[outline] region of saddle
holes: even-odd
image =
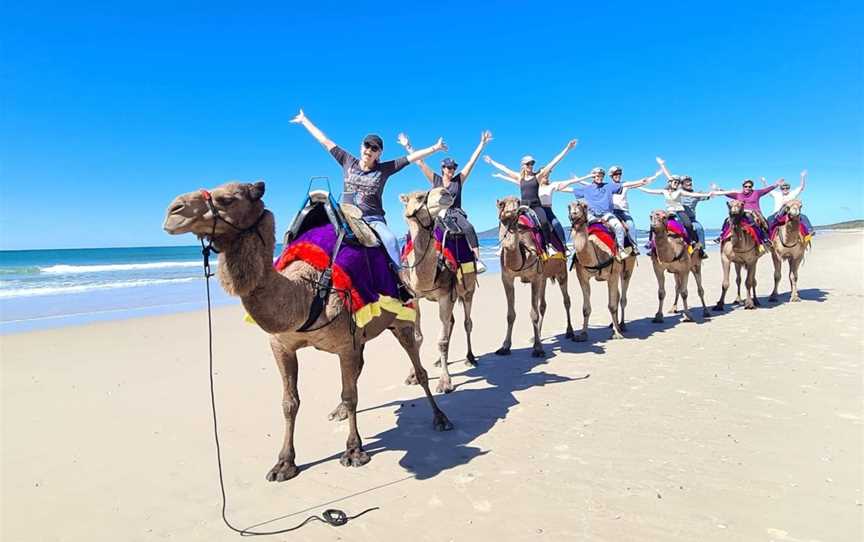
[[[769,227],[769,239],[773,239],[779,228],[783,226],[788,222],[789,218],[786,213],[786,209],[784,208],[779,215],[775,217]],[[799,231],[802,238],[807,242],[809,242],[813,232],[810,232],[803,222],[802,220],[799,224]]]
[[[337,204],[333,198],[327,191],[316,190],[309,193],[306,200],[285,234],[283,242],[286,246],[296,239],[302,232],[311,228],[328,222],[338,231],[343,232],[345,241],[358,244],[368,248],[379,247],[381,243],[376,233],[362,218],[362,211],[356,206],[346,203]]]
[[[751,236],[756,245],[761,247],[763,241],[765,229],[759,221],[757,216],[753,213],[749,211],[744,211],[741,221],[741,228]],[[719,239],[721,243],[726,241],[732,237],[732,226],[728,216],[724,221]]]
[[[589,238],[592,237],[601,242],[600,248],[606,252],[610,257],[614,257],[617,253],[618,249],[613,228],[603,219],[593,219],[588,221],[587,228],[586,227]],[[625,246],[629,246],[631,243],[629,235],[625,235]]]

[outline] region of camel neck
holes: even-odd
[[[220,251],[218,275],[223,288],[231,295],[240,297],[245,309],[260,327],[269,333],[292,330],[300,326],[305,318],[304,311],[308,309],[309,303],[305,301],[312,298],[311,286],[305,282],[296,282],[276,272],[272,261],[275,242],[275,222],[272,213],[266,211],[257,228],[259,235],[254,231],[231,237],[223,237],[213,240]],[[291,299],[297,302],[281,305],[275,311],[273,302],[278,299]]]
[[[409,280],[414,291],[421,292],[433,289],[437,267],[437,258],[432,230],[420,227],[416,218],[407,222],[413,245],[412,253],[408,257]]]
[[[572,236],[576,257],[580,264],[587,267],[594,267],[598,265],[598,259],[596,253],[588,239],[587,227],[586,224],[581,224],[572,228]]]
[[[791,245],[801,241],[800,228],[800,219],[798,218],[787,217],[787,221],[783,226],[783,236],[781,239],[784,245]]]
[[[525,259],[523,251],[519,250],[520,241],[520,237],[518,233],[513,231],[507,230],[501,242],[502,256],[502,271],[507,270],[514,272],[522,271],[525,267]]]
[[[669,237],[664,227],[658,231],[654,229],[654,246],[656,255],[659,261],[665,263],[673,262],[681,254],[684,249],[683,242],[674,243]]]

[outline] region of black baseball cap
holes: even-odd
[[[372,145],[376,146],[380,149],[383,150],[384,147],[382,138],[376,134],[367,134],[363,140],[363,145]]]

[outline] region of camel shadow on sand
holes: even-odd
[[[424,396],[416,393],[420,387],[413,388],[414,398],[390,402],[358,410],[358,414],[397,405],[395,426],[376,435],[364,437],[364,450],[372,456],[385,452],[402,452],[399,464],[416,479],[427,479],[464,464],[491,451],[469,445],[499,423],[504,423],[510,410],[520,404],[514,393],[536,387],[588,380],[589,376],[569,377],[534,369],[548,363],[556,356],[547,348],[547,358],[531,358],[531,348],[513,349],[510,356],[498,356],[493,353],[484,354],[477,359],[478,365],[453,375],[462,377],[456,389],[447,395],[435,394],[436,401],[455,426],[452,431],[436,432],[432,429],[430,408]],[[315,465],[338,459],[340,453],[300,466],[304,470]],[[467,386],[482,381],[489,386],[479,389]],[[462,360],[450,362],[462,366]]]

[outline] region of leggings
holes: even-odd
[[[547,220],[550,222],[555,233],[563,245],[566,245],[566,236],[562,225],[557,217],[554,213],[552,207],[543,206],[543,211],[545,212]]]
[[[626,211],[619,209],[615,209],[617,210],[613,210],[613,214],[622,222],[627,225],[627,234],[633,246],[636,246],[636,230],[635,223],[631,215]]]
[[[534,213],[540,223],[540,227],[547,244],[554,244],[553,240],[557,237],[552,229],[550,221],[544,207],[540,206],[532,206],[531,209]]]
[[[445,216],[445,220],[452,220],[459,228],[463,233],[470,248],[475,249],[479,248],[479,241],[475,229],[472,224],[468,221],[466,213],[460,208],[449,208]]]

